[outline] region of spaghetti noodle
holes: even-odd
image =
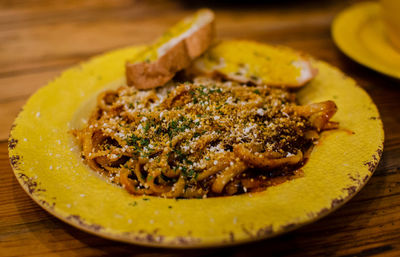
[[[108,90],[98,96],[96,109],[91,116],[86,127],[73,131],[82,146],[82,156],[91,168],[105,175],[113,182],[121,185],[132,194],[143,195],[155,195],[170,198],[195,198],[237,194],[262,190],[271,185],[271,177],[293,177],[304,163],[308,156],[321,131],[337,127],[337,123],[329,121],[336,111],[335,102],[329,101],[302,106],[296,105],[294,94],[284,89],[261,86],[250,87],[246,85],[233,82],[222,82],[200,78],[191,83],[181,83],[171,82],[168,86],[147,91],[139,91],[131,87],[123,86],[116,90]]]

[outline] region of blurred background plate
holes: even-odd
[[[381,9],[378,2],[366,2],[353,5],[336,16],[332,25],[332,35],[335,43],[345,54],[357,62],[374,70],[395,78],[400,79],[400,53],[393,48],[384,32],[384,25],[381,16]]]

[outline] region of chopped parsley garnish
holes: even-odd
[[[140,139],[140,142],[141,146],[145,146],[149,145],[150,141],[148,138],[144,138]]]
[[[147,133],[150,127],[150,123],[151,122],[147,121],[144,128],[144,132]]]

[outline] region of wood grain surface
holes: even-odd
[[[330,32],[330,26],[333,18],[340,10],[358,1],[337,1],[333,0],[305,1],[219,1],[217,5],[211,1],[136,1],[132,0],[104,1],[21,1],[3,1],[0,6],[0,256],[222,256],[400,256],[400,82],[381,75],[354,62],[342,54],[333,43]],[[308,53],[337,66],[354,79],[370,94],[380,111],[385,129],[386,139],[382,160],[374,175],[362,191],[342,208],[319,221],[282,236],[249,244],[232,247],[195,250],[172,250],[149,248],[115,242],[91,235],[74,228],[51,216],[32,201],[19,185],[14,176],[8,160],[7,143],[8,132],[15,117],[29,96],[65,69],[98,54],[119,47],[150,42],[176,21],[203,5],[213,8],[217,15],[217,30],[219,38],[247,38],[275,44],[283,44]]]

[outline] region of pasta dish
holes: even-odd
[[[120,185],[132,194],[139,195],[154,195],[169,198],[199,198],[238,194],[263,190],[272,184],[271,178],[277,177],[294,178],[296,173],[306,161],[313,146],[317,141],[321,131],[336,128],[338,124],[329,120],[336,112],[335,102],[329,101],[301,106],[296,103],[295,94],[286,89],[243,84],[236,82],[197,78],[193,81],[184,83],[170,82],[164,87],[143,91],[127,86],[103,92],[98,96],[96,108],[85,127],[73,132],[80,142],[83,157],[88,166],[104,175],[112,182]]]

